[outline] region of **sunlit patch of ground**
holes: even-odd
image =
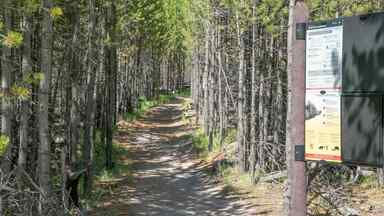
[[[236,168],[228,168],[221,177],[217,177],[218,185],[221,185],[223,193],[225,193],[227,197],[241,197],[241,199],[245,200],[253,206],[254,206],[250,212],[251,215],[269,216],[281,216],[283,208],[283,192],[284,188],[282,183],[277,182],[273,183],[264,183],[252,184],[248,175],[240,173]]]
[[[362,216],[379,216],[384,215],[384,188],[376,186],[360,185],[356,185],[351,188],[351,207],[356,209],[359,210]]]
[[[197,215],[206,216],[212,215],[228,216],[237,215],[241,216],[256,215],[250,213],[256,206],[248,202],[235,193],[230,196],[223,192],[223,187],[210,182],[208,176],[197,167],[200,160],[196,160],[188,150],[189,141],[192,130],[182,119],[182,99],[173,103],[160,106],[152,109],[142,117],[131,123],[120,121],[118,125],[119,129],[114,140],[126,149],[129,154],[120,157],[120,162],[130,164],[134,170],[129,174],[130,178],[118,177],[109,181],[98,183],[100,187],[107,187],[109,191],[102,199],[98,206],[90,215],[101,215],[105,216],[114,215],[128,215],[132,216],[149,215],[179,216]]]
[[[312,200],[312,205],[309,207],[313,215],[317,216],[340,215],[345,215],[345,209],[350,209],[347,211],[353,211],[359,216],[384,216],[384,188],[377,185],[377,179],[373,176],[369,176],[368,181],[364,180],[361,182],[353,184],[352,183],[344,185],[340,192],[338,199],[340,200],[339,208],[337,209],[335,208],[334,203],[330,203],[324,199],[320,199],[319,196]]]
[[[134,167],[134,171],[107,181],[99,181],[95,186],[104,189],[104,196],[97,209],[90,214],[95,216],[124,215],[161,215],[169,216],[208,215],[245,215],[276,216],[281,214],[283,206],[283,183],[260,183],[256,185],[251,184],[247,176],[239,173],[234,169],[220,178],[209,177],[202,171],[211,164],[194,157],[182,146],[188,146],[191,130],[181,118],[181,101],[174,104],[164,105],[153,109],[144,116],[133,122],[120,121],[118,125],[119,129],[114,140],[125,148],[129,154],[120,156],[121,163]],[[349,186],[350,207],[359,210],[362,216],[384,216],[384,189],[369,185]]]

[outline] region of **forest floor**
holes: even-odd
[[[212,175],[206,169],[207,162],[198,157],[192,150],[191,141],[191,136],[195,129],[183,119],[183,103],[186,98],[179,98],[167,104],[161,105],[151,109],[142,117],[132,122],[120,121],[114,141],[119,148],[115,155],[118,174],[99,179],[95,186],[96,190],[101,191],[101,195],[95,193],[96,207],[90,212],[90,216],[138,216],[142,215],[171,216],[186,216],[190,215],[207,216],[257,215],[264,216],[274,216],[281,215],[283,184],[262,183],[255,185],[251,185],[244,176],[233,171],[224,177]],[[383,197],[382,189],[374,188],[370,182],[367,186],[359,185],[349,187],[348,195],[351,207],[355,208],[364,216],[382,215],[384,207],[382,203]],[[319,213],[318,215],[328,215]]]
[[[112,216],[116,215],[123,216],[157,215],[162,216],[179,216],[197,215],[202,216],[217,215],[221,216],[244,215],[272,215],[276,208],[274,201],[271,197],[265,196],[270,204],[265,209],[264,201],[250,202],[244,194],[227,189],[224,184],[217,184],[201,167],[201,161],[196,158],[192,152],[190,142],[193,129],[182,118],[183,111],[182,107],[183,97],[169,103],[153,108],[137,121],[130,123],[123,121],[118,123],[119,128],[114,141],[126,149],[127,154],[120,157],[118,163],[131,165],[131,170],[121,174],[119,178],[98,182],[96,187],[107,187],[110,191],[90,214],[94,216]]]

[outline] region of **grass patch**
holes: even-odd
[[[209,138],[204,132],[202,128],[198,128],[192,136],[192,143],[194,151],[195,151],[200,159],[207,161],[211,161],[225,149],[226,149],[226,152],[235,152],[230,150],[230,149],[235,147],[234,142],[236,141],[237,131],[236,129],[231,129],[226,132],[226,136],[221,140],[218,134],[214,134],[212,142],[212,149],[213,150],[209,151]],[[208,172],[209,175],[213,175],[219,178],[221,182],[223,182],[225,186],[224,188],[224,192],[235,192],[240,184],[242,188],[252,187],[252,182],[249,174],[244,173],[240,173],[235,165],[231,163],[224,163],[219,165],[217,170],[213,174],[212,172]]]
[[[95,175],[96,179],[100,181],[105,181],[112,180],[122,174],[130,173],[132,169],[130,165],[127,161],[120,161],[123,156],[127,157],[130,153],[127,148],[118,144],[119,143],[113,143],[112,148],[112,161],[114,162],[113,167],[111,170],[106,169],[105,166],[106,157],[105,152],[105,147],[102,141],[102,135],[101,131],[96,131],[95,150],[95,161],[94,159]]]
[[[124,179],[124,181],[133,182],[133,169],[132,164],[128,161],[122,161],[123,156],[128,157],[129,153],[128,149],[122,146],[117,143],[113,143],[112,150],[112,158],[114,165],[112,169],[110,170],[105,167],[106,156],[105,153],[105,147],[102,138],[102,134],[101,130],[97,130],[95,136],[95,145],[94,168],[94,174],[95,184],[93,189],[92,194],[89,198],[83,200],[84,204],[87,208],[91,208],[96,206],[104,197],[111,194],[114,187],[116,187],[119,180]],[[83,185],[81,182],[80,186],[80,190],[83,191]]]
[[[380,186],[378,184],[378,179],[376,175],[372,175],[370,176],[361,176],[357,183],[360,184],[360,187],[366,189],[379,188]]]
[[[222,141],[218,133],[213,135],[212,144],[212,149],[213,150],[209,151],[209,138],[204,132],[202,128],[198,128],[192,136],[192,139],[193,147],[195,151],[201,159],[209,159],[215,156],[222,151],[223,148],[230,148],[232,143],[233,144],[236,140],[236,136],[237,132],[236,129],[230,129],[225,136]]]
[[[199,129],[195,131],[195,132],[192,136],[192,142],[194,151],[201,157],[205,158],[207,156],[208,152],[208,147],[209,141],[208,136],[206,136],[203,130],[204,129],[199,128]]]
[[[192,101],[190,100],[184,100],[182,104],[182,110],[185,112],[192,110]]]
[[[160,95],[159,96],[159,97],[157,101],[157,105],[162,104],[164,104],[176,99],[176,96],[174,95],[166,94],[162,94]]]
[[[214,135],[212,141],[212,149],[213,150],[209,151],[209,138],[204,132],[202,128],[198,128],[192,136],[192,142],[194,151],[197,153],[200,158],[204,159],[208,159],[219,153],[222,149],[223,146],[220,143],[220,138],[218,135]]]
[[[229,130],[228,131],[226,137],[224,139],[223,143],[226,144],[230,144],[235,142],[237,138],[237,130],[235,129],[231,129]]]
[[[182,88],[184,89],[180,89],[175,92],[176,95],[182,97],[191,97],[191,89],[189,88]]]
[[[230,186],[235,188],[237,186],[241,186],[245,188],[249,188],[254,186],[252,183],[249,175],[245,173],[241,173],[237,168],[233,167],[221,167],[219,171],[219,175],[223,178],[223,182],[226,186]]]
[[[182,105],[181,107],[183,112],[182,117],[182,122],[188,125],[192,126],[193,124],[193,120],[195,116],[193,110],[192,112],[193,108],[192,100],[189,98],[187,98],[183,100]]]
[[[125,113],[124,116],[124,120],[129,121],[133,121],[141,117],[150,109],[161,104],[165,104],[177,98],[173,95],[170,95],[162,94],[156,99],[148,99],[145,97],[140,97],[139,100],[138,108],[133,112]]]

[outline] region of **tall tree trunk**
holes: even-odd
[[[39,103],[38,116],[39,134],[39,138],[40,142],[38,152],[38,157],[39,171],[38,169],[39,177],[39,184],[41,188],[42,192],[41,196],[42,200],[46,200],[49,196],[51,189],[51,184],[50,165],[51,159],[50,155],[51,151],[50,141],[49,122],[48,118],[49,112],[49,100],[51,80],[52,68],[52,54],[53,22],[52,17],[50,13],[52,6],[51,0],[42,0],[43,13],[42,28],[41,53],[41,69],[44,76],[43,77],[40,83],[39,92]],[[44,216],[44,206],[40,206],[40,213]]]
[[[87,83],[86,108],[84,127],[84,144],[83,148],[84,162],[85,162],[84,167],[86,167],[86,172],[84,180],[84,193],[89,196],[92,190],[93,174],[93,164],[94,139],[94,123],[95,111],[96,91],[95,87],[96,83],[97,58],[95,46],[96,36],[96,9],[95,0],[88,0],[89,14],[89,20],[88,29],[89,33],[88,42],[88,49],[87,72]]]
[[[264,168],[265,156],[264,148],[265,142],[265,134],[266,130],[265,129],[266,127],[264,119],[265,113],[265,101],[266,103],[265,96],[265,87],[266,89],[265,80],[265,69],[266,67],[264,66],[259,74],[259,94],[258,115],[258,123],[259,121],[258,127],[259,131],[258,136],[258,141],[257,146],[258,152],[258,156],[257,168],[255,169],[260,169]],[[262,31],[260,39],[261,43],[266,44],[262,42],[266,41],[265,32],[266,31]],[[265,56],[267,55],[264,55],[264,59],[262,60],[266,61]],[[267,48],[263,44],[263,49]]]
[[[257,33],[256,12],[256,7],[259,0],[254,0],[252,11],[252,15],[255,20],[252,25],[252,52],[251,63],[252,67],[251,76],[251,116],[250,123],[251,121],[250,128],[250,143],[251,147],[250,151],[250,166],[251,178],[254,183],[257,179],[256,173],[257,153],[257,96],[257,79],[259,75],[257,66],[258,67],[256,55],[257,55],[257,37],[258,37]]]
[[[274,130],[273,134],[274,140],[274,144],[276,145],[277,151],[281,150],[282,142],[282,131],[284,123],[284,119],[283,115],[284,111],[284,104],[283,87],[284,83],[283,78],[283,73],[282,73],[285,67],[283,60],[284,35],[280,36],[280,41],[277,46],[278,50],[278,54],[276,63],[277,65],[276,72],[277,80],[277,84],[276,96],[274,97],[275,101],[274,122]],[[282,32],[285,24],[284,19],[282,19],[280,28]],[[280,157],[281,153],[280,152],[274,152],[276,153],[275,157]]]
[[[261,128],[263,131],[263,138],[261,144],[263,147],[259,150],[263,152],[263,158],[260,158],[261,168],[263,171],[267,171],[267,165],[268,160],[267,155],[267,145],[270,141],[269,137],[270,131],[270,119],[271,99],[271,93],[273,84],[272,80],[273,62],[273,58],[271,57],[273,54],[273,40],[272,36],[269,41],[267,37],[272,35],[266,32],[265,37],[265,60],[269,62],[269,64],[266,68],[266,78],[264,81],[264,91],[260,92],[263,98],[263,109],[264,109],[262,117],[262,123],[263,127]]]
[[[7,174],[11,171],[12,165],[11,161],[13,145],[12,129],[13,127],[12,121],[13,117],[11,100],[9,100],[9,92],[12,85],[13,61],[12,49],[6,46],[2,46],[1,71],[1,84],[2,90],[4,95],[1,100],[1,135],[6,136],[9,140],[6,147],[5,151],[2,156],[0,163],[0,176],[2,179],[3,174]],[[3,7],[6,8],[2,10],[4,19],[4,28],[5,32],[11,31],[12,25],[12,13],[10,9],[12,1],[5,0]],[[2,198],[3,196],[2,191],[0,194],[0,215],[3,215],[6,204]]]
[[[12,75],[14,71],[13,64],[13,53],[12,48],[3,45],[2,50],[2,60],[1,64],[2,68],[1,79],[1,86],[3,93],[6,96],[1,98],[1,135],[5,136],[10,140],[6,148],[5,152],[1,161],[0,168],[2,172],[7,173],[11,170],[11,166],[13,143],[14,139],[12,136],[13,120],[12,104],[10,98],[10,89],[12,85]],[[6,33],[12,30],[12,10],[8,9],[12,7],[12,1],[8,0],[5,0],[4,5],[5,9],[3,10],[4,22],[4,29]]]
[[[69,99],[70,110],[70,121],[68,126],[70,131],[69,144],[71,150],[70,155],[70,164],[75,161],[77,161],[78,156],[77,155],[80,138],[80,104],[80,81],[79,83],[81,69],[79,57],[77,48],[79,45],[80,21],[80,17],[78,5],[74,4],[73,12],[71,19],[71,25],[73,26],[71,42],[70,49],[70,55],[69,70],[68,72],[70,76],[68,86],[68,90],[71,96]]]
[[[203,75],[203,107],[202,111],[203,115],[203,129],[205,134],[208,135],[209,133],[209,84],[208,86],[209,78],[209,65],[210,63],[209,58],[209,54],[210,32],[210,23],[206,23],[205,50],[205,59]]]
[[[200,93],[201,95],[200,89],[201,85],[200,76],[200,59],[199,55],[200,55],[199,51],[199,47],[197,45],[197,49],[196,47],[193,54],[193,66],[192,73],[193,71],[192,86],[192,96],[194,104],[194,108],[195,108],[197,114],[196,117],[196,123],[200,122],[199,121],[200,109]]]
[[[209,74],[208,77],[209,77],[208,82],[209,80],[208,99],[209,106],[208,109],[208,121],[209,127],[208,132],[209,130],[208,137],[208,150],[211,151],[213,150],[213,138],[215,130],[215,120],[216,112],[214,111],[215,105],[215,78],[216,70],[215,59],[216,55],[215,34],[215,30],[216,29],[212,28],[212,34],[210,35],[211,47]]]
[[[245,99],[245,74],[246,76],[245,67],[245,46],[243,36],[240,27],[240,22],[238,14],[236,14],[237,37],[238,43],[238,47],[239,51],[238,58],[239,65],[238,72],[238,89],[239,87],[238,96],[238,102],[237,100],[238,108],[238,119],[237,150],[239,163],[239,167],[242,172],[246,172],[246,158],[244,158],[245,152],[245,144],[246,140],[245,135],[245,127],[244,123],[245,119],[245,111],[244,107]]]
[[[20,146],[19,144],[18,165],[19,169],[26,170],[27,159],[28,135],[29,129],[30,107],[30,99],[21,101],[21,112],[19,134],[19,140]],[[22,72],[24,76],[28,76],[28,74],[32,73],[33,68],[32,67],[33,63],[32,62],[32,22],[31,17],[27,16],[23,17],[24,41],[22,51]],[[22,178],[22,172],[18,172],[20,181]],[[25,86],[28,87],[30,86]]]
[[[222,57],[223,53],[222,52],[222,48],[221,48],[217,51],[218,71],[218,100],[219,120],[219,135],[220,147],[222,147],[224,139],[224,127],[225,129],[224,123],[224,119],[225,113],[224,114],[223,86],[223,82],[222,78],[223,68]],[[218,46],[220,46],[222,42],[221,30],[218,26],[217,35],[217,40]]]
[[[116,84],[115,73],[117,73],[117,60],[115,32],[116,28],[116,10],[114,1],[111,1],[109,5],[108,5],[106,9],[107,31],[108,36],[111,40],[111,44],[107,46],[106,54],[107,54],[106,60],[108,63],[106,68],[107,72],[106,73],[107,89],[106,120],[106,166],[109,170],[113,168],[112,154],[113,148],[112,144],[113,136],[113,127],[115,119],[115,104],[116,100],[115,96],[115,86]]]

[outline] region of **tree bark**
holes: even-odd
[[[111,44],[107,44],[106,55],[107,66],[105,67],[106,71],[106,79],[107,83],[106,92],[107,97],[106,110],[106,123],[105,127],[106,131],[106,166],[109,170],[113,168],[112,154],[113,148],[113,127],[115,120],[115,110],[116,96],[114,91],[116,84],[116,78],[115,78],[117,71],[117,60],[115,30],[116,32],[116,10],[114,1],[111,1],[109,5],[107,6],[105,15],[106,15],[107,32],[108,36],[111,40]]]
[[[95,46],[96,36],[96,4],[95,0],[88,0],[89,14],[89,19],[88,30],[89,34],[88,39],[88,49],[87,72],[87,86],[86,105],[86,109],[84,127],[84,144],[83,148],[84,162],[84,167],[86,167],[86,171],[84,181],[84,193],[89,196],[92,190],[93,176],[93,164],[94,139],[94,125],[95,111],[96,91],[95,87],[97,74],[96,72],[97,68],[97,58]]]
[[[210,36],[211,46],[210,53],[210,59],[208,79],[209,84],[208,93],[208,124],[208,150],[211,151],[213,150],[213,138],[215,131],[215,116],[216,116],[214,111],[215,107],[215,80],[216,68],[217,68],[215,64],[216,48],[215,43],[215,32],[214,28],[212,28],[212,32]]]
[[[258,34],[256,18],[257,13],[256,8],[259,0],[254,0],[252,11],[252,15],[254,19],[252,26],[252,52],[251,63],[252,67],[251,76],[251,103],[250,136],[250,143],[251,147],[250,151],[250,165],[251,179],[255,182],[257,177],[256,175],[257,153],[257,98],[258,94],[257,93],[257,84],[258,86],[257,80],[259,75],[258,72],[258,61],[256,57],[257,55],[257,42]]]
[[[26,170],[28,145],[29,122],[30,114],[30,100],[26,99],[21,102],[21,112],[19,134],[19,144],[18,165],[19,169],[23,169]],[[24,40],[22,51],[22,73],[26,76],[32,73],[33,69],[32,56],[32,19],[28,15],[23,18]],[[22,180],[22,173],[18,171],[19,179]],[[28,89],[30,86],[26,84]]]
[[[3,45],[2,50],[2,60],[1,64],[2,68],[1,79],[1,85],[2,91],[4,95],[1,100],[1,111],[2,109],[1,118],[1,135],[5,136],[10,140],[6,148],[5,152],[1,161],[0,168],[4,173],[8,173],[11,169],[11,165],[13,144],[12,130],[13,126],[13,120],[12,103],[10,99],[10,89],[13,83],[12,75],[14,71],[13,64],[13,55],[12,48]],[[12,1],[8,0],[5,0],[4,5],[5,9],[3,10],[4,18],[4,27],[6,33],[12,30],[12,12],[9,8],[12,6]]]
[[[209,56],[210,35],[211,34],[210,25],[208,21],[206,25],[205,48],[205,59],[203,75],[203,107],[202,111],[203,115],[203,129],[205,134],[208,135],[209,133],[209,91],[208,87],[209,77],[209,63],[210,65]]]
[[[239,65],[238,72],[238,99],[237,103],[238,109],[238,123],[237,146],[238,160],[240,170],[245,173],[246,169],[246,165],[245,150],[245,144],[246,140],[245,133],[245,124],[244,126],[245,118],[245,111],[244,107],[245,99],[245,78],[246,74],[245,69],[245,47],[243,35],[240,28],[240,22],[238,14],[236,14],[237,37],[238,43],[238,61]]]
[[[42,29],[41,52],[41,69],[44,76],[43,77],[40,83],[39,90],[39,103],[38,116],[39,134],[39,138],[40,142],[38,152],[38,161],[39,184],[42,191],[41,198],[46,201],[51,191],[51,184],[50,165],[51,159],[50,154],[51,149],[50,142],[49,121],[48,117],[49,113],[49,100],[51,80],[52,68],[52,58],[53,26],[53,22],[52,17],[50,13],[52,6],[51,0],[43,0],[42,3],[43,12]],[[43,204],[40,208],[40,213],[44,216],[44,207]]]

